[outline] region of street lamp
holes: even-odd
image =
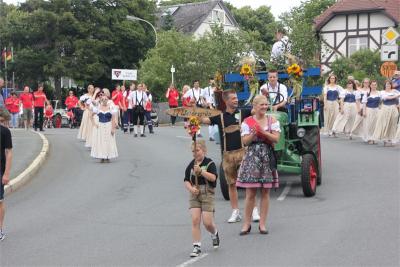
[[[157,46],[157,40],[158,40],[157,36],[157,32],[154,26],[148,21],[135,16],[127,15],[126,18],[127,19],[131,21],[142,21],[150,25],[154,31],[155,35],[155,46]]]

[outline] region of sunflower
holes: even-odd
[[[245,64],[241,67],[240,74],[240,75],[244,75],[246,76],[253,75],[252,70],[250,66],[251,65]]]

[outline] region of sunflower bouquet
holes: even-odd
[[[247,105],[252,102],[253,97],[257,94],[258,88],[259,86],[257,77],[255,75],[256,63],[254,58],[250,57],[243,57],[241,60],[240,76],[241,74],[247,82],[249,87],[250,95],[248,99],[246,101],[245,105]]]
[[[299,99],[301,95],[303,87],[302,82],[303,84],[302,78],[304,74],[303,70],[299,64],[297,64],[297,61],[295,57],[291,55],[288,55],[288,59],[291,64],[286,69],[289,76],[289,79],[292,85],[293,89],[293,96],[297,99]]]
[[[193,137],[195,137],[196,133],[200,130],[201,126],[200,127],[200,122],[199,118],[195,116],[191,116],[188,120],[187,126],[186,127],[188,134],[192,136]]]

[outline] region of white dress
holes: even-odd
[[[343,89],[338,85],[334,86],[336,87],[325,86],[323,90],[325,96],[326,95],[327,95],[326,99],[327,99],[326,103],[324,103],[324,126],[325,132],[330,133],[328,134],[332,133],[334,123],[338,114],[339,114],[339,106],[338,99]]]
[[[361,114],[357,113],[355,117],[355,120],[353,124],[352,128],[350,132],[351,135],[360,136],[364,133],[364,116]],[[363,105],[362,100],[364,96],[365,95],[369,92],[365,90],[357,90],[355,94],[356,96],[356,101],[357,103],[358,101],[361,112],[363,109]]]
[[[356,104],[356,97],[355,92],[347,90],[343,90],[342,94],[340,96],[341,99],[343,99],[343,113],[340,113],[336,118],[335,122],[333,126],[333,132],[340,133],[344,133],[349,134],[353,126],[357,113]]]
[[[85,140],[87,139],[88,129],[90,121],[89,113],[89,106],[91,102],[91,97],[89,94],[85,94],[80,97],[80,101],[84,103],[85,109],[83,113],[80,126],[77,137],[78,139],[86,141]]]
[[[363,102],[366,106],[366,116],[364,122],[364,130],[363,137],[364,141],[370,141],[374,140],[373,137],[374,132],[376,127],[379,109],[379,105],[381,101],[381,93],[378,91],[375,92],[368,95],[364,95]]]
[[[397,107],[398,102],[398,98],[393,99],[389,100],[386,98],[399,95],[399,92],[396,90],[391,90],[390,92],[384,91],[381,92],[381,97],[383,101],[383,104],[381,108],[378,113],[377,121],[374,133],[373,134],[373,140],[392,141],[395,139],[397,127],[397,123],[399,114]]]
[[[119,112],[114,107],[109,101],[107,110],[103,111],[96,107],[93,108],[94,118],[95,124],[94,126],[91,150],[91,157],[99,159],[110,159],[118,157],[118,153],[116,143],[115,133],[113,134],[111,133],[112,127],[112,123],[113,115],[115,116],[116,112]]]

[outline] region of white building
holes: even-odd
[[[211,32],[211,26],[215,24],[221,24],[226,32],[238,30],[239,28],[238,24],[231,13],[224,4],[222,0],[215,1],[210,1],[195,3],[184,4],[169,6],[161,6],[159,14],[158,13],[159,21],[158,26],[163,26],[166,16],[171,15],[173,19],[173,24],[176,30],[189,34],[193,34],[196,38],[202,36],[207,32]]]
[[[380,50],[381,46],[386,43],[381,36],[383,31],[390,27],[398,27],[400,19],[400,0],[340,0],[325,11],[314,20],[314,25],[321,42],[320,60],[323,73],[329,71],[331,63],[336,59],[342,57],[349,57],[355,52],[359,50],[368,48],[374,51]]]

